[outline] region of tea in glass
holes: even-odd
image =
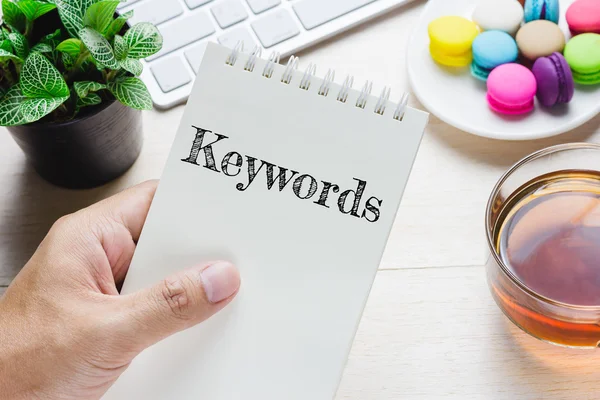
[[[516,165],[510,175],[503,178],[493,194],[488,210],[488,236],[491,241],[493,253],[488,266],[489,281],[492,293],[499,306],[512,321],[527,332],[543,340],[566,346],[597,347],[600,339],[600,170],[582,167],[582,162],[592,154],[600,158],[600,149],[594,145],[567,145],[544,150]],[[517,185],[519,179],[525,181],[506,196],[499,196],[502,185]],[[578,169],[564,169],[573,155],[568,152],[578,152],[581,157],[574,165]],[[600,168],[600,160],[591,162]]]

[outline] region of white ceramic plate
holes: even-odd
[[[568,104],[550,109],[544,108],[536,101],[535,111],[524,116],[503,116],[495,113],[489,109],[486,100],[486,83],[471,77],[469,68],[452,69],[440,66],[433,61],[429,54],[429,40],[427,32],[428,24],[436,18],[448,15],[458,15],[470,18],[478,0],[429,0],[409,42],[407,58],[408,72],[412,88],[419,100],[428,110],[446,123],[473,134],[490,138],[509,140],[528,140],[553,136],[574,129],[600,113],[600,85],[588,86],[576,85],[574,99]],[[564,16],[566,9],[575,0],[561,0],[561,27],[569,39],[571,37]]]

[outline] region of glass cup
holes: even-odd
[[[506,316],[515,324],[523,330],[536,338],[555,344],[571,347],[594,348],[600,346],[600,301],[596,304],[572,302],[554,298],[536,288],[528,282],[502,257],[501,236],[506,222],[528,195],[529,188],[538,187],[540,182],[552,183],[566,177],[583,177],[579,182],[591,182],[592,188],[597,183],[598,189],[591,201],[600,201],[600,168],[600,145],[583,143],[575,143],[550,147],[531,154],[514,165],[503,175],[493,189],[487,205],[485,223],[488,244],[491,254],[487,266],[488,283],[494,299]],[[553,285],[578,285],[573,280],[581,276],[573,269],[578,267],[577,260],[570,264],[569,259],[555,258],[550,260],[553,267],[552,273],[557,273],[556,264],[563,263],[563,268],[558,270],[560,274],[565,273],[564,282],[559,279]],[[597,284],[600,298],[600,280],[594,281],[579,282],[589,289],[591,284]],[[542,215],[541,221],[550,223],[556,215]],[[571,194],[569,187],[556,185],[566,193]],[[547,228],[534,224],[530,230],[538,229],[542,231]],[[600,277],[600,257],[597,261],[598,277]],[[589,276],[596,276],[593,267]],[[542,267],[538,273],[544,272]]]

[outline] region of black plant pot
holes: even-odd
[[[115,100],[87,110],[85,114],[73,120],[62,123],[36,123],[20,126],[7,127],[11,134],[37,172],[46,180],[58,186],[77,189],[96,187],[116,178],[128,170],[139,156],[143,140],[141,111],[127,107]]]

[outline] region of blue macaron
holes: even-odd
[[[495,30],[486,31],[477,36],[473,42],[472,46],[473,56],[473,61],[471,65],[471,72],[474,77],[486,81],[491,71],[499,65],[515,62],[518,56],[518,48],[516,42],[511,35],[506,32]]]
[[[536,20],[546,20],[551,21],[558,24],[560,15],[559,0],[525,0],[524,12],[525,22],[528,22]]]

